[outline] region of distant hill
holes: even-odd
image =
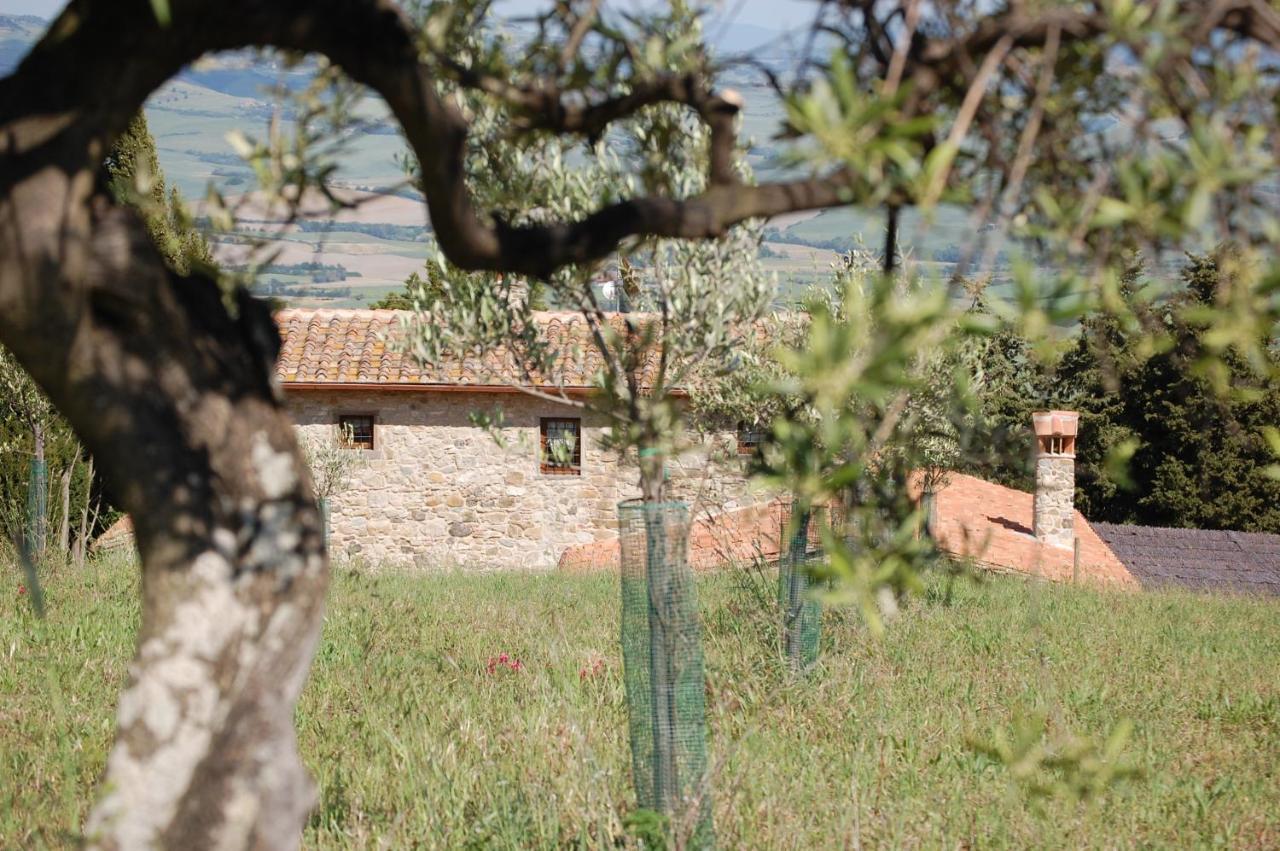
[[[0,15],[0,75],[6,75],[14,69],[46,28],[46,21],[36,16],[24,15]]]
[[[0,38],[23,38],[29,42],[35,39],[39,34],[43,32],[47,24],[46,20],[34,15],[0,15]]]
[[[333,282],[277,271],[272,282],[284,293],[338,287],[347,295],[312,299],[315,304],[355,305],[393,291],[427,257],[425,244],[413,228],[425,214],[399,163],[405,146],[381,101],[369,98],[359,109],[366,126],[344,143],[335,180],[348,190],[381,199],[347,215],[333,215],[322,209],[308,227],[283,228],[267,213],[243,224],[246,230],[271,234],[279,240],[284,264],[301,269],[309,262],[341,267],[352,280]],[[261,139],[278,107],[273,91],[282,87],[296,91],[309,83],[312,67],[306,63],[294,66],[251,52],[233,52],[205,58],[186,69],[151,97],[145,109],[167,180],[193,202],[204,197],[210,183],[231,198],[251,193],[256,182],[251,170],[225,140],[233,130]],[[766,266],[784,275],[792,285],[827,279],[835,253],[859,243],[878,245],[885,225],[881,211],[844,208],[782,217],[772,223]],[[744,95],[743,137],[753,141],[748,159],[759,180],[783,177],[774,136],[784,113],[780,102],[755,74],[739,67],[726,80]],[[711,18],[706,33],[722,57],[749,54],[754,59],[785,71],[806,43],[807,33],[725,21]],[[912,211],[903,219],[902,244],[924,262],[944,264],[972,239],[973,226],[967,211],[947,206],[928,226]],[[39,17],[0,15],[0,75],[10,73],[48,25]],[[1110,134],[1125,132],[1116,116],[1098,116],[1091,123],[1092,131]],[[243,262],[236,241],[224,241],[215,246],[219,259],[229,263]],[[1012,248],[999,241],[998,249]]]
[[[190,198],[203,197],[210,182],[235,195],[248,189],[253,175],[225,141],[232,130],[260,139],[277,106],[273,92],[281,88],[297,91],[310,84],[312,64],[291,65],[255,52],[241,51],[207,57],[187,68],[149,99],[146,111],[168,181]],[[396,160],[404,147],[381,102],[371,100],[364,110],[365,127],[361,134],[350,142],[341,159],[340,182],[354,188],[384,187],[403,183],[404,175]],[[707,33],[722,56],[750,53],[755,59],[782,64],[799,46],[799,35],[752,24],[718,21],[713,17],[707,24]],[[46,28],[49,22],[35,16],[0,15],[0,75],[10,73]],[[780,112],[771,92],[736,75],[732,85],[743,89],[748,101],[745,134],[762,141],[775,133]],[[753,151],[752,165],[763,174],[769,171],[771,154],[767,147]]]

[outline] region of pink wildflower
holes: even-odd
[[[525,667],[522,661],[506,653],[502,653],[497,656],[491,657],[487,660],[486,670],[489,675],[493,675],[497,672],[499,668],[505,668],[511,671],[516,672],[524,671]]]
[[[21,596],[26,595],[27,591],[25,585],[19,584],[18,589],[18,595]]]
[[[603,673],[606,667],[605,661],[601,658],[588,659],[586,664],[579,670],[579,674],[580,680],[584,681],[589,678],[593,678]]]

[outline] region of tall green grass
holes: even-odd
[[[1280,847],[1280,604],[1274,601],[1161,593],[1108,593],[999,579],[958,587],[947,605],[940,584],[909,605],[880,642],[871,641],[852,617],[828,612],[821,667],[806,680],[792,681],[767,638],[773,625],[728,574],[702,582],[717,836],[723,848],[950,847]],[[314,673],[297,714],[302,751],[320,786],[320,804],[306,831],[305,847],[547,848],[634,845],[623,826],[632,805],[619,655],[616,577],[548,575],[374,574],[338,569]],[[13,571],[0,572],[0,848],[74,844],[110,742],[115,694],[124,678],[138,616],[136,571],[128,564],[110,562],[82,574],[60,573],[47,579],[48,619],[34,620]],[[1052,725],[1099,737],[1125,716],[1136,724],[1128,756],[1144,773],[1087,802],[1032,797],[969,744],[1034,709],[1048,710]],[[503,653],[523,663],[520,671],[487,662]]]

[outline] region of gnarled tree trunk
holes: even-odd
[[[320,631],[327,573],[320,528],[307,474],[271,376],[279,340],[267,309],[243,294],[227,296],[208,278],[176,276],[164,267],[137,215],[112,203],[95,182],[104,151],[155,82],[139,72],[108,69],[110,32],[95,31],[73,6],[15,76],[0,82],[0,337],[66,416],[102,468],[117,503],[132,515],[142,560],[144,605],[138,649],[119,703],[117,734],[99,801],[85,828],[90,846],[109,848],[295,847],[316,794],[297,753],[292,717]]]
[[[23,177],[0,201],[0,336],[49,393],[103,467],[116,499],[133,516],[143,567],[144,614],[138,649],[119,707],[117,740],[110,756],[102,798],[86,827],[90,844],[109,848],[294,846],[315,795],[296,752],[292,715],[319,633],[326,574],[319,520],[290,426],[271,384],[274,327],[267,311],[244,296],[228,307],[214,283],[173,277],[162,268],[135,217],[80,189],[91,184],[91,159],[78,168],[43,168]]]

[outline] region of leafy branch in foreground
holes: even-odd
[[[970,737],[970,748],[1005,767],[1014,781],[1035,797],[1065,797],[1071,800],[1082,801],[1094,799],[1125,780],[1141,777],[1142,773],[1126,753],[1133,731],[1133,723],[1124,718],[1113,726],[1101,742],[1062,731],[1051,732],[1048,716],[1041,711],[1015,716],[1010,732],[1001,727],[994,727],[989,738]]]
[[[778,352],[785,377],[771,390],[791,400],[785,412],[773,421],[772,433],[761,454],[761,478],[794,494],[801,507],[828,506],[820,532],[829,563],[820,578],[832,580],[831,600],[856,603],[873,632],[880,633],[884,618],[895,613],[899,597],[920,587],[919,570],[937,558],[932,542],[920,532],[923,518],[912,490],[931,486],[956,461],[971,400],[964,362],[944,358],[981,329],[951,306],[944,288],[924,288],[904,277],[885,275],[855,264],[839,272],[836,300],[816,300],[810,305],[808,325],[797,347]]]

